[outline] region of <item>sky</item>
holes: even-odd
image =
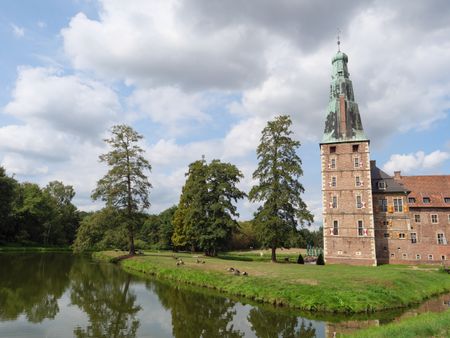
[[[450,174],[450,2],[443,0],[420,1],[416,0],[384,1],[224,0],[40,0],[6,0],[0,2],[0,149],[0,165],[19,180],[35,182],[43,186],[55,179],[74,186],[76,193],[74,203],[82,210],[96,210],[103,205],[90,199],[92,189],[108,169],[97,157],[108,150],[102,139],[108,137],[110,126],[127,123],[145,137],[141,144],[153,168],[149,178],[152,184],[150,213],[158,213],[178,202],[188,164],[205,156],[207,160],[218,159],[235,164],[245,175],[239,187],[247,193],[253,184],[252,174],[257,165],[256,148],[265,124],[277,115],[289,113],[293,122],[294,137],[302,143],[298,153],[302,159],[304,174],[300,179],[305,188],[304,199],[315,216],[315,227],[322,223],[319,144],[323,131],[331,77],[331,60],[337,50],[336,39],[338,28],[341,36],[341,50],[349,56],[348,66],[364,128],[371,143],[371,156],[380,168],[391,174],[397,169],[408,175]],[[239,203],[240,220],[250,219],[257,206],[245,200]]]

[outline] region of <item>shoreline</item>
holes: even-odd
[[[172,257],[174,253],[149,253],[122,260],[117,264],[129,273],[154,277],[172,282],[212,289],[226,295],[241,297],[260,303],[268,303],[309,312],[334,313],[372,313],[411,307],[433,297],[450,291],[450,280],[447,275],[434,269],[414,270],[402,266],[364,267],[357,267],[333,265],[322,266],[259,262],[228,260],[218,258],[204,257],[206,264],[195,264],[196,257],[189,254],[176,254],[186,261],[186,265],[176,266]],[[100,261],[115,262],[122,253],[111,251],[92,253],[93,258]],[[245,266],[251,269],[248,276],[235,276],[227,273],[223,267],[229,265]],[[378,276],[378,271],[385,276],[372,281],[366,275]],[[349,290],[342,289],[347,283],[350,288]],[[269,270],[266,274],[261,273],[262,270]]]

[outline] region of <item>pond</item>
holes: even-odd
[[[73,337],[129,338],[134,337],[312,337],[332,337],[335,332],[346,332],[373,325],[379,325],[424,311],[444,311],[448,306],[450,295],[445,295],[428,301],[414,309],[386,312],[370,315],[337,316],[306,313],[260,304],[254,304],[242,299],[227,298],[212,291],[183,286],[179,287],[155,280],[144,280],[131,275],[111,264],[94,262],[88,256],[77,256],[65,253],[2,253],[0,257],[0,337],[45,337],[50,338]]]

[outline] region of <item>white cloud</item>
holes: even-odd
[[[95,137],[117,118],[120,107],[116,93],[108,87],[97,81],[86,79],[76,75],[63,75],[54,69],[21,67],[19,72],[15,87],[12,93],[12,100],[4,108],[5,112],[35,127],[50,126],[55,129],[77,135]]]
[[[18,26],[14,24],[11,24],[12,31],[15,37],[20,38],[22,38],[25,34],[25,29],[22,27]]]
[[[432,169],[436,169],[449,159],[450,159],[450,153],[437,150],[426,155],[423,151],[419,151],[415,153],[405,154],[395,154],[391,156],[388,162],[383,165],[383,170],[391,174],[395,171],[401,171],[405,173],[416,173],[420,172],[424,170]]]
[[[44,165],[36,166],[36,162],[28,159],[24,157],[19,154],[13,153],[7,153],[3,158],[1,164],[7,171],[15,175],[42,175],[48,173],[48,166]]]

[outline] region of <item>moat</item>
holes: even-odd
[[[89,256],[76,256],[66,253],[2,253],[0,257],[0,337],[46,337],[50,338],[71,337],[275,337],[332,337],[335,332],[350,332],[356,329],[374,325],[380,325],[421,312],[446,310],[450,301],[450,294],[432,299],[413,309],[384,312],[371,315],[353,315],[349,316],[306,313],[266,305],[254,304],[242,299],[228,298],[214,292],[192,287],[178,287],[154,280],[144,280],[131,275],[112,264],[95,262]]]

